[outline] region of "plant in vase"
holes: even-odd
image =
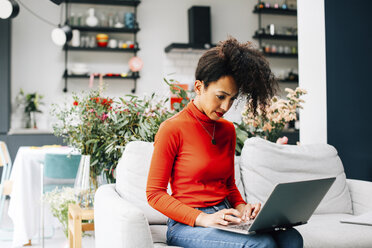
[[[297,119],[296,111],[302,107],[301,103],[305,101],[299,98],[303,95],[307,94],[306,90],[299,88],[293,89],[286,88],[285,91],[287,92],[286,99],[281,99],[277,96],[272,97],[271,104],[266,107],[264,111],[257,107],[255,116],[253,109],[247,103],[242,113],[242,118],[243,122],[239,124],[235,123],[237,138],[237,154],[240,154],[242,146],[243,146],[245,139],[256,136],[259,136],[272,142],[276,142],[280,136],[285,126],[291,121]]]
[[[52,113],[58,120],[53,124],[54,134],[63,138],[67,144],[76,148],[84,155],[90,155],[90,175],[93,185],[93,190],[98,188],[97,176],[101,176],[110,183],[115,182],[115,176],[114,172],[126,144],[131,141],[139,140],[152,142],[161,122],[162,122],[174,114],[166,107],[167,99],[163,100],[156,99],[155,95],[148,97],[141,98],[131,95],[127,95],[123,98],[115,99],[101,96],[100,91],[92,91],[84,96],[73,95],[73,104],[69,106],[60,106],[54,105]]]
[[[55,217],[59,220],[62,225],[63,231],[67,239],[68,237],[68,208],[69,204],[75,204],[76,202],[75,192],[73,188],[64,187],[61,189],[56,188],[56,189],[50,192],[45,193],[44,197],[44,201],[46,201],[49,205],[52,213],[54,217]]]
[[[43,104],[44,103],[40,100],[44,97],[36,92],[34,93],[25,94],[22,88],[20,91],[17,96],[16,99],[17,105],[21,107],[24,107],[25,119],[25,127],[28,128],[37,128],[36,116],[34,115],[37,113],[42,113],[42,112],[39,108],[41,104]]]

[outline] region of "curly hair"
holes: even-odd
[[[263,112],[265,108],[268,104],[270,99],[275,93],[278,87],[277,81],[269,66],[268,62],[259,50],[255,49],[251,42],[240,43],[234,38],[230,37],[226,40],[221,42],[215,47],[205,52],[199,60],[195,74],[195,79],[203,82],[206,89],[210,83],[216,81],[222,77],[227,76],[232,76],[235,82],[239,92],[239,95],[243,95],[247,96],[247,102],[254,111],[255,115],[258,105]]]

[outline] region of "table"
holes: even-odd
[[[57,153],[64,154],[75,153],[72,148],[59,146],[45,146],[41,147],[20,147],[14,160],[10,180],[13,180],[13,185],[8,213],[13,222],[13,246],[20,246],[29,243],[32,238],[39,233],[40,227],[41,190],[41,166],[40,162],[43,161],[46,153]],[[53,222],[50,211],[46,211],[44,226],[47,227]]]
[[[72,248],[81,248],[82,240],[82,231],[94,231],[94,223],[82,223],[82,220],[94,220],[94,210],[92,209],[82,209],[79,205],[75,204],[70,204],[69,206],[68,217],[68,231],[69,247]]]

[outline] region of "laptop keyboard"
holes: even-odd
[[[249,220],[240,224],[229,225],[229,229],[230,228],[241,230],[248,231],[248,230],[252,224],[254,220],[252,219],[253,220]]]

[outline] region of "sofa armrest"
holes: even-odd
[[[351,197],[354,214],[355,215],[359,215],[367,212],[372,211],[372,182],[359,180],[351,179],[347,179],[347,182]]]
[[[114,184],[100,186],[95,195],[94,212],[95,236],[95,244],[97,248],[103,248],[107,247],[114,248],[122,248],[153,247],[153,242],[148,222],[143,212],[138,208],[126,200],[120,197],[115,188],[115,184]]]

